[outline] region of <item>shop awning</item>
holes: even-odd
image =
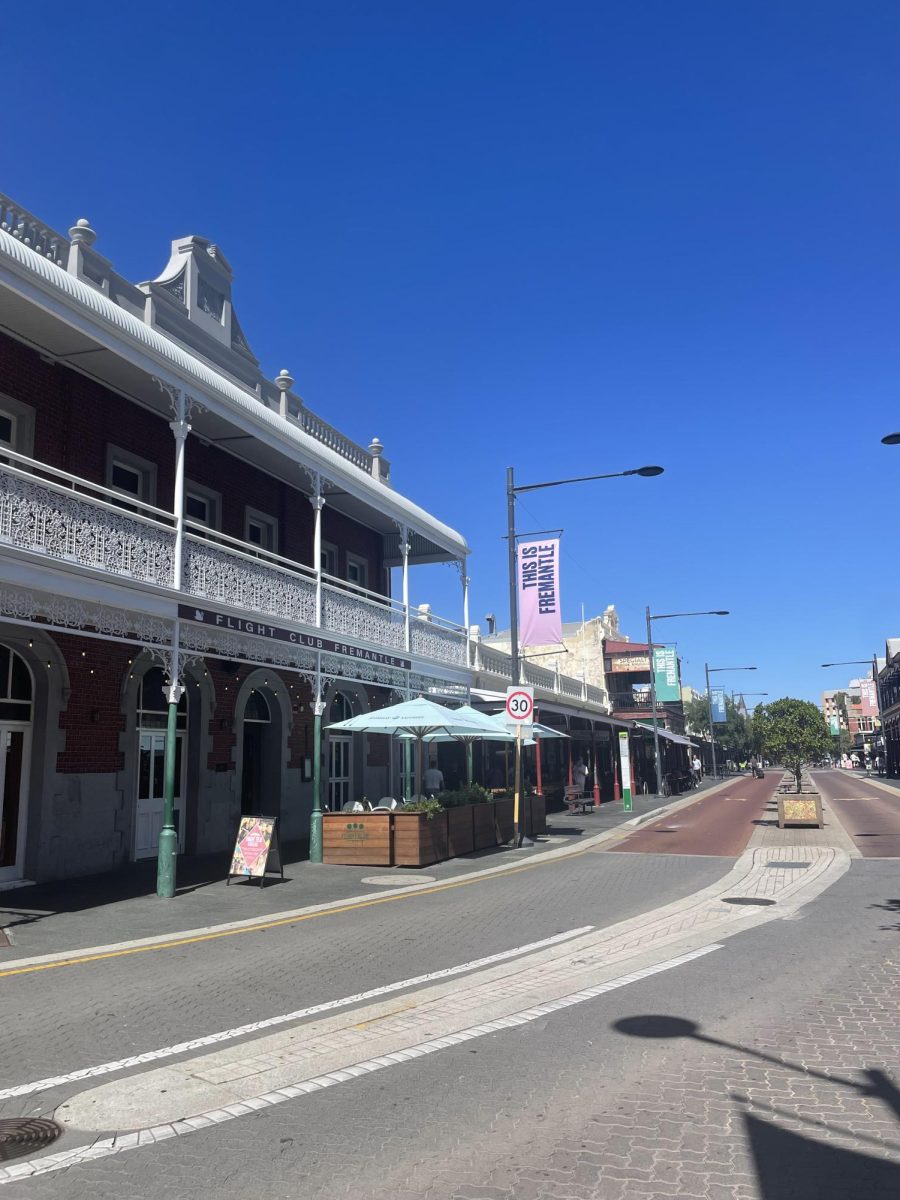
[[[657,731],[659,736],[675,743],[690,746],[697,747],[690,739],[684,736],[673,733],[660,727]],[[653,732],[653,726],[642,722],[635,722],[635,726],[645,731]]]

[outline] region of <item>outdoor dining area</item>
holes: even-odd
[[[502,714],[486,714],[466,705],[454,710],[422,696],[331,724],[328,731],[377,735],[397,739],[403,749],[403,799],[388,795],[374,802],[348,801],[340,811],[323,814],[323,862],[349,865],[422,867],[447,859],[506,844],[515,838],[515,796],[506,788],[487,788],[473,781],[473,750],[479,742],[513,746],[517,736],[506,727]],[[425,785],[425,757],[433,745],[455,743],[465,749],[466,783],[456,788],[430,791]],[[521,796],[521,826],[525,837],[532,838],[546,831],[546,807],[543,795],[530,789]],[[522,743],[529,747],[539,738],[567,738],[565,733],[536,723]]]

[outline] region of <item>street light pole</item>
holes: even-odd
[[[821,664],[823,668],[847,665],[871,665],[873,683],[875,691],[877,715],[884,745],[886,758],[886,740],[884,728],[880,690],[878,683],[877,653],[873,653],[871,660],[846,660]],[[883,441],[887,444],[892,444],[886,437]],[[889,436],[896,437],[900,442],[900,434]],[[877,750],[877,735],[875,744]]]
[[[656,774],[657,796],[662,795],[662,772],[659,745],[659,738],[655,681],[653,659],[652,622],[656,620],[711,615],[721,616],[730,615],[728,610],[716,610],[697,612],[683,612],[651,615],[650,606],[646,606],[646,625],[648,652],[648,659],[650,671],[650,685],[654,741],[654,747]]]
[[[717,772],[714,729],[713,712],[709,674],[714,672],[745,670],[756,670],[757,666],[745,666],[722,668],[710,668],[706,662],[705,667],[709,719],[710,725],[710,736],[712,756],[713,778],[717,779]]]
[[[652,633],[652,618],[649,604],[646,608],[646,628],[648,651],[648,659],[650,671],[650,687],[654,742],[654,748],[656,779],[656,796],[662,795],[662,771],[660,753],[657,707],[653,656]]]
[[[653,465],[623,471],[520,485],[515,484],[514,467],[507,467],[506,479],[507,509],[508,574],[509,589],[511,681],[514,686],[520,684],[520,672],[517,563],[515,522],[515,502],[517,494],[568,484],[636,475],[644,477],[654,477],[664,473],[664,468]],[[515,836],[515,845],[521,845],[523,838],[520,806]],[[516,790],[520,790],[519,767],[517,765]]]

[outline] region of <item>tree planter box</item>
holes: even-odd
[[[515,803],[514,798],[497,800],[493,802],[497,840],[498,844],[504,844],[512,840],[515,834]]]
[[[819,827],[823,825],[821,802],[821,796],[817,793],[795,793],[778,795],[778,826],[782,829],[788,826],[800,826]]]
[[[447,809],[448,839],[448,857],[453,858],[470,853],[475,849],[474,828],[474,810],[482,805],[465,805]]]
[[[543,795],[530,795],[525,797],[525,836],[534,837],[547,832],[546,809],[546,803]]]
[[[323,817],[323,862],[334,864],[380,866],[391,866],[393,861],[392,852],[392,830],[391,813],[326,813]]]
[[[475,850],[490,848],[497,845],[497,832],[493,802],[475,804],[472,807],[474,846]]]
[[[430,818],[424,813],[391,813],[394,830],[394,866],[422,867],[444,860],[448,857],[448,830],[447,811]]]

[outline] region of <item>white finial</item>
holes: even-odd
[[[369,453],[374,457],[380,456],[383,452],[384,448],[379,438],[376,435],[372,440],[368,448]]]
[[[80,218],[73,227],[70,228],[69,235],[72,241],[83,245],[90,246],[94,243],[97,235],[86,218]]]
[[[294,385],[295,380],[286,369],[282,369],[276,377],[275,382],[276,386],[283,392],[290,390]]]

